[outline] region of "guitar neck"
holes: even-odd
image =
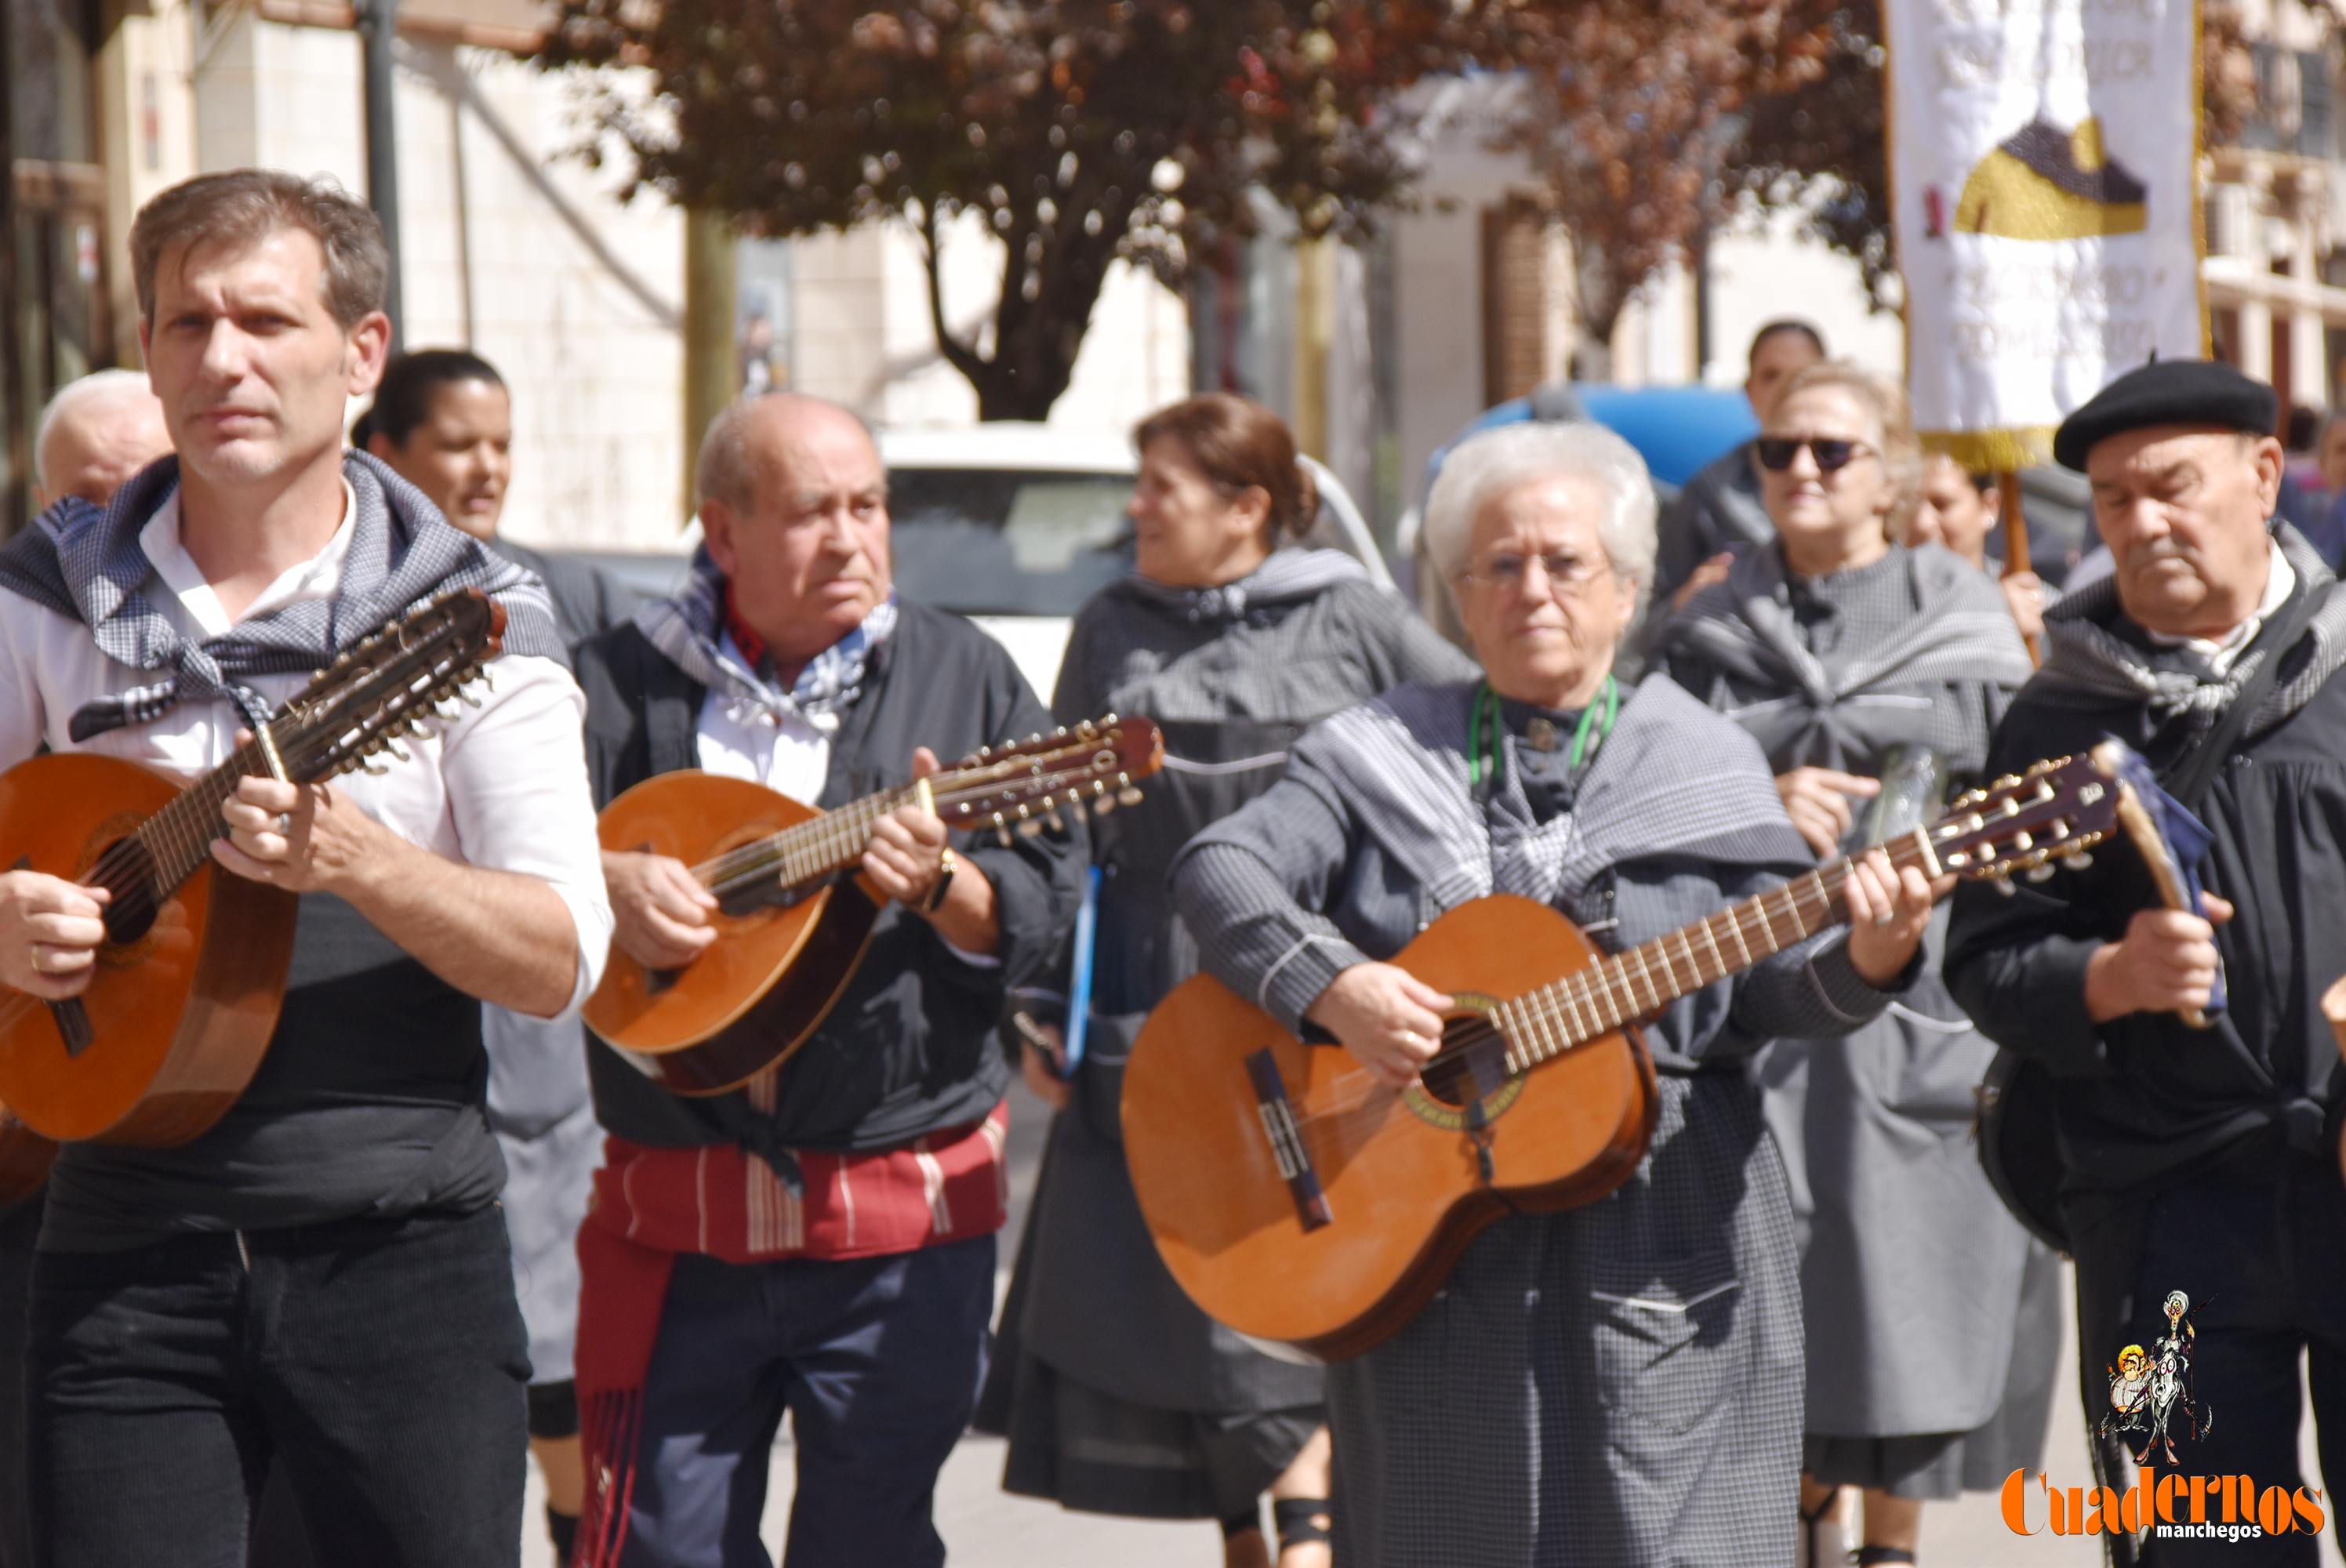
[[[1751,967],[1848,919],[1846,886],[1853,863],[1845,859],[1618,954],[1606,956],[1576,972],[1499,1005],[1494,1018],[1511,1043],[1507,1066],[1517,1073],[1554,1059],[1570,1049],[1663,1012],[1674,1001]],[[1882,846],[1895,868],[1913,866],[1934,877],[1941,868],[1927,828],[1919,828]]]
[[[259,741],[249,739],[216,769],[196,780],[161,809],[140,824],[131,835],[144,847],[153,870],[152,882],[158,897],[167,896],[210,860],[209,845],[227,832],[220,809],[246,777],[273,777],[268,757]],[[301,740],[289,737],[279,743],[287,776],[297,783],[313,782],[322,770],[305,766]]]
[[[703,881],[719,896],[756,884],[770,885],[777,881],[794,890],[824,881],[853,868],[867,851],[876,824],[900,809],[920,800],[919,785],[910,785],[868,796],[721,856],[702,870]]]

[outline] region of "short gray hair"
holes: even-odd
[[[758,460],[750,439],[758,411],[788,402],[830,409],[852,419],[877,448],[877,438],[869,422],[853,409],[834,401],[799,392],[774,391],[740,398],[721,411],[710,423],[699,449],[694,472],[696,505],[714,498],[736,512],[746,513],[754,509],[760,475]]]
[[[1596,525],[1599,539],[1617,573],[1635,579],[1640,602],[1650,589],[1657,547],[1657,503],[1647,465],[1634,447],[1609,429],[1593,423],[1531,423],[1509,424],[1471,435],[1447,454],[1428,500],[1423,528],[1428,555],[1446,581],[1465,571],[1474,522],[1490,502],[1520,487],[1560,475],[1593,480],[1604,492],[1607,502]]]
[[[134,392],[153,396],[148,374],[142,371],[116,368],[94,372],[67,383],[55,392],[39,416],[34,446],[34,484],[46,494],[52,488],[46,467],[48,444],[58,424],[74,411],[96,400]]]

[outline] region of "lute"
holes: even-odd
[[[1299,1042],[1262,1011],[1202,973],[1174,989],[1148,1017],[1127,1063],[1122,1109],[1125,1152],[1145,1219],[1168,1270],[1203,1311],[1236,1331],[1328,1359],[1361,1353],[1396,1332],[1434,1292],[1474,1236],[1504,1213],[1576,1207],[1612,1191],[1634,1172],[1649,1142],[1655,1106],[1653,1065],[1636,1026],[1676,1001],[1847,921],[1845,860],[1618,953],[1601,954],[1566,917],[1535,901],[1500,894],[1459,906],[1433,922],[1391,961],[1458,1002],[1433,1062],[1406,1090],[1385,1086],[1340,1047]],[[1883,844],[1895,866],[2003,882],[2086,855],[2115,829],[2116,787],[2090,757],[2051,761],[1957,799],[1941,820]]]
[[[226,835],[219,810],[245,777],[271,776],[313,784],[369,763],[461,690],[499,648],[505,612],[484,594],[467,588],[417,607],[342,655],[219,766],[188,785],[132,763],[84,750],[38,756],[0,775],[0,840],[18,855],[14,864],[109,891],[96,978],[76,999],[51,1003],[21,993],[0,993],[0,1102],[35,1133],[49,1138],[170,1145],[209,1129],[251,1081],[276,1025],[293,944],[296,895],[218,870],[209,856],[211,841]]]
[[[679,859],[718,900],[717,940],[683,969],[654,970],[616,948],[584,1016],[595,1033],[663,1087],[686,1095],[727,1093],[788,1057],[811,1035],[852,980],[885,900],[854,876],[878,822],[906,806],[923,806],[956,830],[1032,834],[1078,808],[1104,812],[1138,799],[1137,784],[1162,766],[1162,738],[1148,718],[1112,716],[975,753],[933,775],[822,813],[757,783],[687,769],[655,776],[623,793],[601,813],[597,831],[607,851],[648,851]]]

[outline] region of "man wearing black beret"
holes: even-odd
[[[2055,438],[2055,457],[2091,479],[2096,523],[2116,569],[2048,611],[2045,665],[2006,711],[1990,751],[1993,772],[2087,748],[2112,734],[2135,748],[2212,830],[2206,919],[2161,908],[2141,857],[2118,847],[2005,897],[1980,883],[1957,893],[1945,972],[1953,995],[1998,1044],[2049,1070],[2065,1175],[2057,1198],[2078,1270],[2081,1361],[2090,1421],[2112,1411],[2110,1372],[2125,1348],[2172,1338],[2188,1374],[2157,1445],[2146,1428],[2116,1433],[2160,1473],[2253,1477],[2258,1489],[2299,1487],[2300,1357],[2308,1355],[2324,1472],[2346,1482],[2346,1193],[2335,1156],[2342,1067],[2318,999],[2346,970],[2346,594],[2300,535],[2274,519],[2282,464],[2273,391],[2221,364],[2169,361],[2125,374],[2070,416]],[[2147,1563],[2314,1563],[2317,1542],[2301,1532],[2239,1542],[2152,1537],[2142,1549]],[[2229,1002],[2203,1031],[2178,1014],[2209,1008],[2220,977]]]

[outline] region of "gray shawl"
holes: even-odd
[[[253,677],[314,670],[427,596],[472,586],[493,596],[505,608],[505,652],[567,660],[546,589],[536,576],[448,524],[421,493],[369,453],[345,453],[342,472],[355,499],[352,537],[339,591],[332,599],[300,602],[240,622],[230,633],[199,643],[185,640],[148,595],[153,572],[139,535],[178,487],[178,459],[167,455],[133,476],[103,510],[76,498],[59,503],[0,553],[0,587],[87,626],[102,651],[128,668],[168,672],[153,683],[84,705],[68,721],[76,743],[122,726],[152,722],[189,697],[232,701],[256,728],[270,712],[243,682]]]
[[[1439,907],[1446,910],[1498,890],[1553,905],[1577,898],[1606,868],[1637,859],[1669,854],[1712,863],[1769,865],[1805,860],[1760,758],[1742,769],[1720,768],[1721,742],[1757,746],[1665,677],[1650,676],[1634,688],[1582,783],[1572,810],[1536,823],[1513,766],[1500,769],[1484,810],[1468,784],[1467,748],[1474,686],[1405,687],[1326,720],[1296,748],[1342,794],[1359,822],[1418,878]]]
[[[2284,659],[2273,686],[2243,731],[2243,738],[2259,734],[2300,709],[2346,661],[2346,591],[2295,528],[2283,523],[2275,534],[2281,552],[2299,579],[2299,591],[2318,598],[2307,632],[2285,650],[2254,643],[2220,679],[2206,679],[2188,669],[2160,667],[2147,650],[2109,629],[2124,614],[2115,576],[2105,577],[2066,596],[2046,612],[2046,661],[2031,689],[2049,697],[2090,702],[2146,703],[2161,722],[2186,715],[2195,733],[2208,728],[2269,657]]]

